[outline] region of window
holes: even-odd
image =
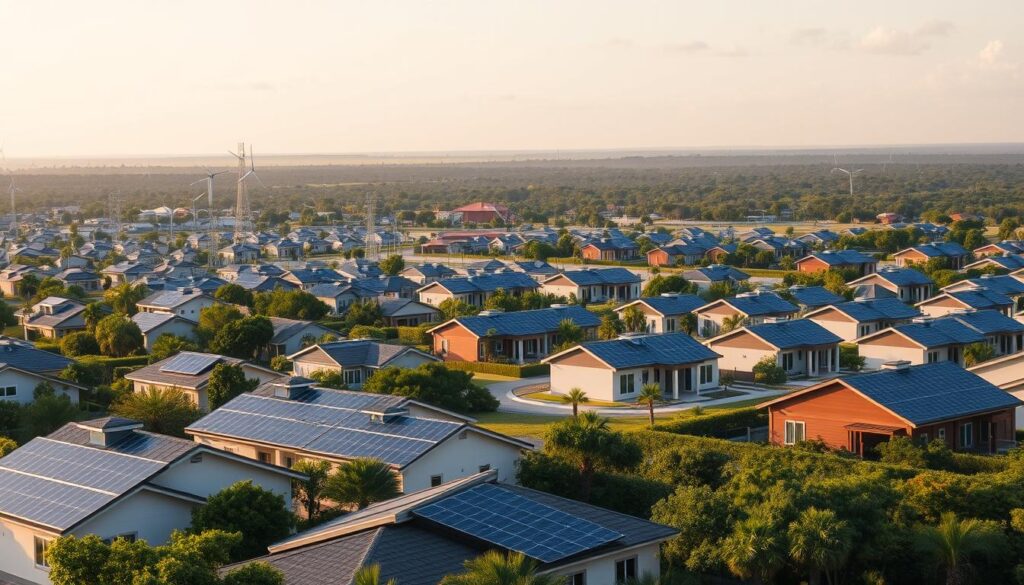
[[[619,388],[620,394],[631,394],[636,391],[635,384],[635,374],[622,374],[620,377],[620,381]]]
[[[929,434],[927,433],[921,433],[919,436],[919,440],[921,445],[923,446],[927,446],[929,442]]]
[[[113,537],[107,539],[103,539],[103,543],[110,545],[116,540],[120,539],[129,542],[135,542],[137,539],[137,534],[138,533],[134,532],[129,533],[119,534]]]
[[[437,487],[443,483],[443,475],[432,475],[430,481],[431,487]]]
[[[784,353],[782,356],[782,368],[787,371],[793,370],[793,357],[794,357],[792,353]]]
[[[272,464],[271,458],[271,454],[267,452],[258,452],[258,459],[261,463],[268,464]]]
[[[615,562],[616,578],[616,583],[624,583],[628,580],[633,579],[637,577],[637,557],[633,557],[620,560]]]
[[[968,422],[960,425],[959,430],[959,447],[964,448],[969,448],[973,447],[973,423]]]
[[[45,557],[47,551],[50,545],[51,541],[50,539],[46,539],[35,535],[34,540],[34,553],[35,565],[39,567],[44,567],[48,568],[48,564]]]
[[[784,443],[787,445],[792,445],[805,439],[805,423],[800,421],[789,421],[788,419],[785,423],[785,439]]]
[[[928,363],[936,363],[938,360],[938,352],[936,351],[931,351],[933,352],[928,352],[928,354],[927,359]]]
[[[945,442],[946,436],[945,428],[939,428],[937,431],[937,438]]]
[[[479,466],[478,471],[481,473],[489,471],[491,468],[490,464],[487,464]]]
[[[712,365],[708,364],[706,365],[701,365],[699,372],[700,380],[700,384],[706,384],[711,383],[713,378]]]
[[[344,381],[346,385],[353,385],[360,384],[362,380],[362,374],[361,370],[355,369],[349,370],[344,370]]]
[[[583,572],[575,573],[570,575],[566,577],[565,585],[586,585],[586,575],[585,571]]]
[[[293,468],[294,461],[292,457],[289,456],[284,458],[285,463],[285,467],[289,468]]]
[[[870,326],[866,325],[861,325],[860,328],[860,334],[858,334],[862,337],[868,335],[870,332]]]
[[[674,332],[676,329],[676,319],[672,318],[670,318],[666,320],[666,331],[670,332]]]
[[[9,386],[7,387],[0,388],[0,397],[11,397],[16,396],[17,392],[17,386]]]

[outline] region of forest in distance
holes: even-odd
[[[312,204],[320,211],[360,214],[368,193],[376,197],[378,213],[450,209],[476,200],[507,204],[521,220],[536,223],[563,221],[586,225],[601,225],[598,212],[619,206],[630,217],[656,213],[667,219],[689,219],[707,221],[739,221],[750,215],[779,214],[788,208],[796,220],[872,221],[879,212],[895,212],[912,219],[961,212],[977,213],[996,223],[1007,217],[1024,217],[1024,157],[1014,154],[902,154],[898,156],[847,153],[838,159],[838,166],[863,169],[855,178],[855,194],[851,199],[847,177],[832,170],[837,162],[823,155],[759,155],[637,156],[612,159],[505,161],[440,164],[351,164],[291,166],[270,164],[256,168],[263,183],[249,186],[253,209],[269,217]],[[19,211],[35,211],[58,206],[81,205],[83,218],[108,215],[110,197],[119,198],[126,221],[134,210],[158,206],[187,207],[202,187],[189,185],[206,174],[202,167],[54,167],[23,169],[13,175],[22,194]],[[214,190],[218,208],[227,209],[233,201],[234,182],[230,175],[219,177]],[[212,170],[232,169],[228,161]]]

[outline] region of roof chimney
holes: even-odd
[[[901,371],[909,369],[911,363],[906,360],[898,360],[885,362],[881,365],[881,370],[892,370]]]
[[[315,381],[301,376],[291,376],[276,379],[269,384],[273,387],[274,397],[288,400],[292,399],[302,392],[311,388],[315,385]]]
[[[114,417],[106,417],[98,419],[77,423],[77,426],[89,432],[89,444],[96,447],[108,448],[145,426],[140,422],[129,419]]]

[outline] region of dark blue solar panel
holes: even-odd
[[[116,494],[127,491],[162,468],[164,463],[119,454],[94,448],[41,438],[36,438],[0,460],[0,467]]]
[[[163,372],[190,375],[198,375],[216,363],[222,358],[218,355],[203,354],[188,352],[181,352],[172,358],[159,369]]]
[[[482,484],[412,511],[418,516],[503,548],[521,553],[545,563],[552,563],[620,539],[624,535],[597,524],[535,501],[493,484]]]
[[[103,492],[53,481],[0,468],[0,512],[26,520],[63,530],[69,528],[112,500],[115,496]]]

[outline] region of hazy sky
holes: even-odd
[[[0,0],[0,138],[9,156],[218,153],[244,139],[255,144],[258,152],[303,153],[720,146],[841,145],[1024,141],[1024,1],[1000,1],[672,1],[529,0],[407,1],[162,1]]]

